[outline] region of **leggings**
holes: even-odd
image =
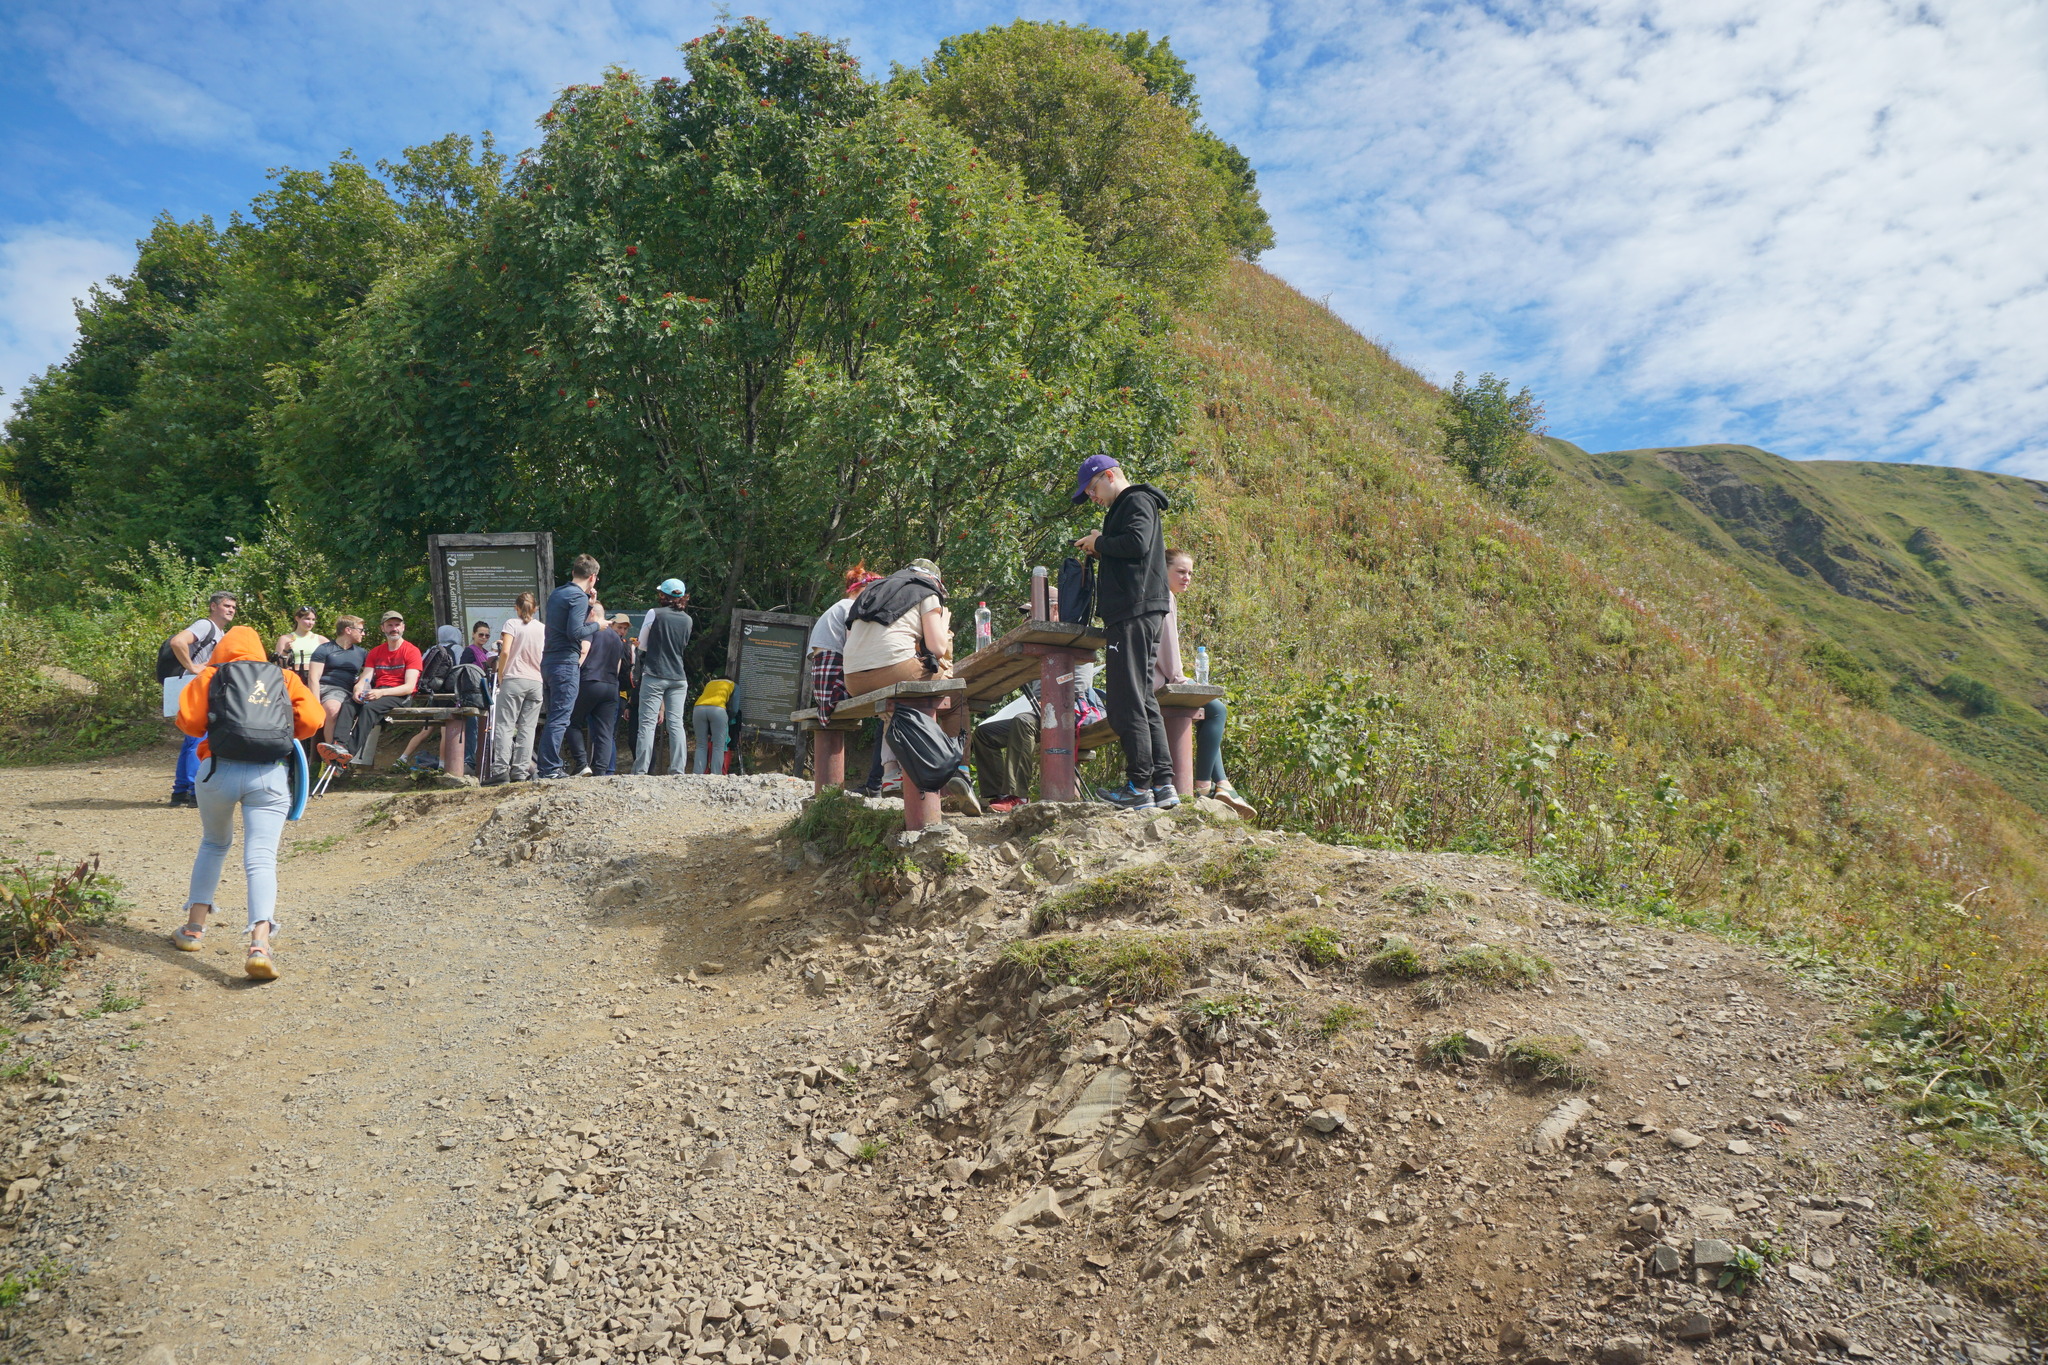
[[[280,764],[203,759],[201,775],[195,787],[203,834],[191,872],[186,905],[212,905],[233,838],[235,809],[240,806],[243,817],[244,868],[247,885],[248,927],[267,921],[276,929],[275,907],[277,891],[276,863],[279,843],[291,802],[286,768]]]
[[[1209,701],[1195,725],[1196,749],[1193,780],[1198,783],[1217,783],[1226,781],[1221,755],[1221,750],[1227,717],[1227,706],[1221,697]]]
[[[691,722],[696,741],[696,750],[691,771],[698,774],[723,774],[725,765],[725,755],[728,737],[728,713],[724,707],[698,704],[691,709]]]

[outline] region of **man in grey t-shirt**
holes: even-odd
[[[688,687],[684,657],[694,629],[693,619],[684,609],[688,599],[686,584],[680,578],[669,578],[657,586],[658,605],[646,614],[641,627],[635,691],[638,708],[633,770],[637,775],[651,773],[657,717],[665,711],[669,750],[667,773],[674,774],[685,770]]]
[[[207,665],[213,651],[237,613],[239,599],[230,591],[213,592],[208,601],[208,614],[172,636],[167,644],[182,672],[163,681],[164,716],[175,716],[184,687]],[[195,788],[199,769],[197,750],[202,739],[186,735],[174,772],[173,790],[169,805],[197,807]]]

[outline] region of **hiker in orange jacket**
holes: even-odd
[[[240,662],[260,662],[275,670],[290,699],[294,737],[303,740],[315,734],[326,721],[323,707],[296,673],[274,668],[255,629],[239,625],[226,632],[207,665],[181,693],[175,724],[187,735],[199,737],[200,776],[195,788],[203,835],[191,873],[186,910],[189,920],[171,935],[177,949],[198,952],[233,834],[235,809],[242,808],[250,942],[246,971],[251,978],[268,981],[278,975],[270,955],[270,933],[276,928],[276,853],[292,800],[288,771],[283,761],[254,762],[215,757],[205,739],[209,729],[211,689],[222,665]]]

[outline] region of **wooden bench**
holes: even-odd
[[[814,792],[828,785],[843,785],[845,737],[864,719],[881,715],[894,706],[906,706],[935,716],[940,701],[948,696],[958,698],[966,691],[967,683],[957,678],[900,682],[847,698],[834,708],[830,722],[820,723],[816,709],[791,712],[792,721],[815,735]],[[940,793],[923,791],[905,773],[904,782],[905,829],[917,830],[940,820]]]
[[[1210,700],[1223,696],[1222,688],[1209,685],[1184,683],[1164,685],[1154,693],[1160,707],[1172,758],[1176,791],[1184,798],[1193,795],[1193,728],[1200,713]],[[1076,744],[1080,752],[1086,753],[1117,740],[1107,720],[1103,718],[1078,733]]]

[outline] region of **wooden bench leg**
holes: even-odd
[[[940,792],[926,792],[915,785],[906,768],[902,777],[902,787],[905,815],[905,830],[916,831],[942,822],[941,796]],[[900,698],[890,703],[891,707],[906,707],[920,711],[936,720],[938,697],[907,699]]]
[[[1179,795],[1184,798],[1192,797],[1194,790],[1194,724],[1201,711],[1197,708],[1175,706],[1162,709],[1162,717],[1171,755],[1174,784]]]
[[[814,792],[819,792],[828,786],[843,787],[845,776],[845,749],[846,735],[844,731],[820,728],[813,736]]]
[[[1075,664],[1073,658],[1048,653],[1041,658],[1040,724],[1040,796],[1046,801],[1071,802],[1078,798],[1075,697],[1073,682]]]

